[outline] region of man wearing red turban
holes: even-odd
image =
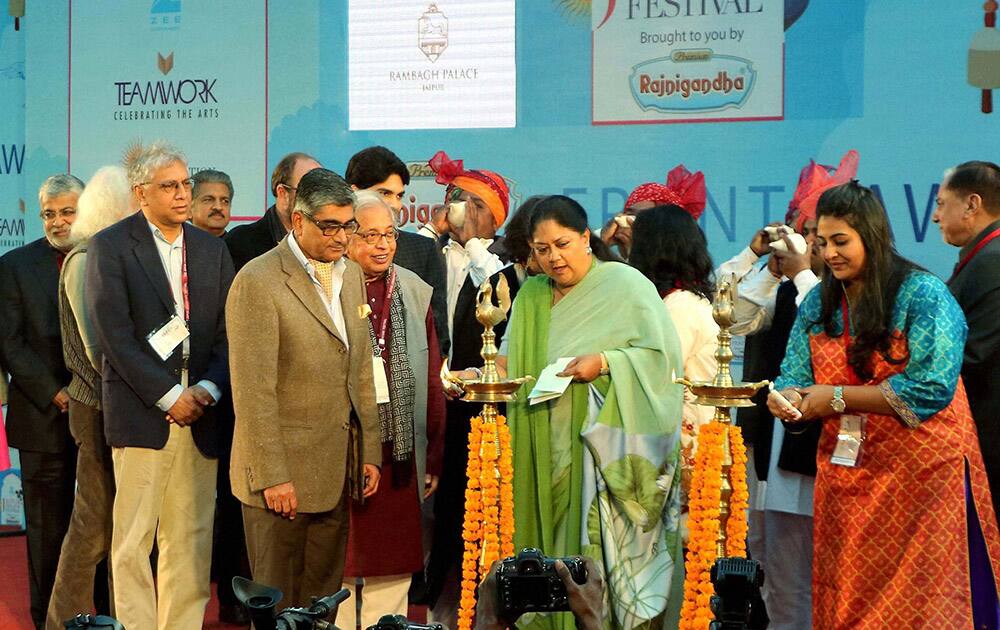
[[[703,172],[690,173],[682,163],[668,173],[666,185],[653,182],[641,184],[633,190],[626,200],[623,212],[612,218],[602,229],[601,238],[610,245],[616,245],[623,257],[627,259],[631,245],[631,225],[635,215],[642,211],[661,205],[675,205],[687,211],[697,222],[704,210],[707,194]]]
[[[438,152],[429,162],[438,183],[447,186],[444,206],[436,212],[432,221],[421,228],[420,233],[431,238],[449,240],[444,247],[447,270],[448,325],[451,337],[450,365],[459,368],[482,367],[483,361],[480,355],[482,326],[475,319],[476,299],[480,286],[506,265],[500,258],[506,251],[496,233],[506,220],[509,212],[509,190],[504,178],[492,171],[466,169],[462,160],[450,160],[444,152]],[[434,499],[434,535],[427,570],[427,598],[434,620],[456,628],[460,590],[458,586],[463,549],[462,530],[469,419],[481,411],[480,405],[451,400],[447,404],[444,455],[440,484]],[[503,334],[503,325],[495,329],[499,337]]]

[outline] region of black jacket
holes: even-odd
[[[272,205],[267,210],[263,216],[254,223],[237,226],[225,234],[223,238],[231,256],[234,268],[238,272],[248,262],[275,247],[286,234],[285,228],[277,214],[276,208]]]
[[[6,429],[10,446],[27,451],[58,453],[72,446],[66,414],[62,414],[52,401],[57,392],[69,384],[70,376],[63,359],[58,303],[59,253],[43,238],[11,251],[0,258],[0,363],[11,378]]]
[[[962,376],[977,429],[980,445],[996,508],[1000,511],[1000,238],[989,242],[960,270],[948,281],[949,288],[964,312],[968,323],[968,336],[963,359]],[[966,256],[989,234],[1000,227],[999,220],[988,227],[965,247],[960,254],[960,259]]]
[[[110,446],[162,448],[168,439],[169,425],[156,402],[180,381],[181,351],[176,351],[164,362],[149,345],[146,335],[157,329],[176,313],[168,280],[145,216],[139,212],[94,235],[89,244],[86,272],[86,306],[104,357],[102,368],[102,399],[106,435]],[[190,336],[189,384],[206,378],[225,393],[230,385],[224,311],[227,294],[234,275],[230,255],[220,239],[188,224],[183,224],[189,280],[190,308]],[[219,450],[215,409],[211,407],[192,426],[193,437],[200,451],[208,456],[215,456]]]
[[[449,354],[450,342],[448,327],[446,269],[443,255],[436,241],[411,232],[401,231],[398,238],[394,262],[415,273],[433,288],[431,303],[437,335],[441,346],[440,351],[443,356]]]

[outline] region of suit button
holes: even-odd
[[[343,430],[348,431],[350,427],[350,426],[349,422],[345,421],[346,422],[342,423],[342,428]]]
[[[342,347],[340,348],[339,349],[339,353],[342,354],[346,354],[346,349]]]

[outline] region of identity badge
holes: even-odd
[[[866,416],[842,414],[840,426],[838,433],[836,446],[831,458],[832,464],[855,468],[860,462],[863,443],[865,439]]]
[[[190,335],[190,333],[183,319],[175,314],[171,319],[147,336],[147,339],[150,345],[161,359],[165,361],[169,358],[176,348],[184,342]]]
[[[372,357],[376,402],[380,404],[390,402],[389,388],[385,372],[384,362],[381,356],[376,355]]]

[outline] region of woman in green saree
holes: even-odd
[[[606,585],[605,628],[676,628],[683,590],[683,562],[679,532],[680,494],[679,450],[682,391],[671,379],[683,369],[675,330],[654,286],[638,271],[613,259],[605,244],[588,230],[586,211],[569,197],[553,196],[539,202],[533,214],[529,236],[534,255],[544,274],[526,280],[515,300],[509,331],[508,376],[539,375],[544,367],[563,357],[574,357],[562,374],[573,376],[573,382],[560,398],[530,406],[526,387],[507,410],[513,437],[515,548],[537,547],[550,556],[590,555],[602,569]],[[523,616],[517,625],[523,628],[572,629],[574,622],[569,614]]]

